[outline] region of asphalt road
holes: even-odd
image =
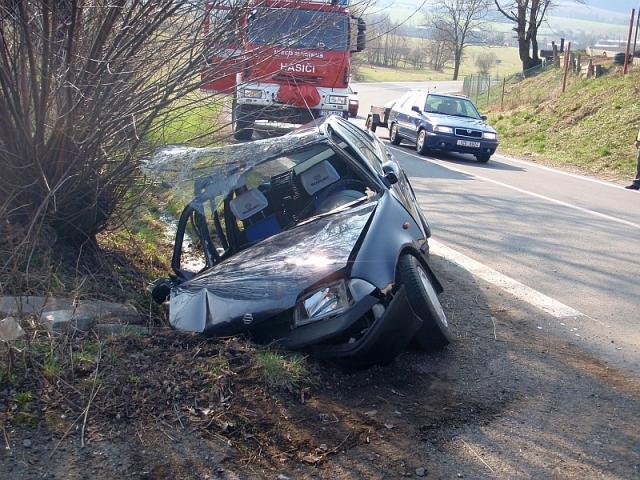
[[[411,145],[403,143],[400,147],[390,147],[410,177],[418,198],[431,224],[434,238],[445,247],[445,255],[459,255],[480,263],[499,278],[494,284],[504,285],[501,275],[528,288],[523,297],[537,306],[539,293],[574,311],[575,315],[557,315],[555,319],[536,326],[586,350],[619,367],[636,372],[640,371],[640,195],[619,185],[577,175],[497,154],[486,164],[478,164],[472,156],[436,154],[426,157],[419,156]],[[429,88],[444,92],[456,91],[460,86],[454,82],[430,82],[423,83],[356,84],[360,99],[360,116],[353,121],[361,125],[371,103],[381,104],[398,97],[409,88]],[[388,134],[387,129],[378,129],[377,134],[386,141]]]

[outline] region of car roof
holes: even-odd
[[[422,89],[412,89],[403,95],[415,93],[443,96],[444,97],[456,98],[469,99],[469,97],[463,94],[454,93],[450,93],[440,92],[436,90]]]

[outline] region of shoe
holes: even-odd
[[[640,190],[640,185],[635,183],[630,185],[629,185],[625,187],[626,189],[635,190]]]

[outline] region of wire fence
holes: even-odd
[[[479,74],[466,76],[463,81],[463,94],[472,99],[481,109],[485,109],[490,106],[502,110],[506,107],[509,107],[512,99],[509,97],[512,87],[526,79],[534,77],[546,71],[554,69],[554,62],[545,62],[528,70],[503,77]],[[556,69],[560,74],[562,69]]]

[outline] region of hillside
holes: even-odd
[[[497,98],[487,107],[485,102],[480,101],[480,108],[488,111],[490,121],[498,130],[501,140],[501,151],[531,157],[544,163],[570,165],[601,176],[619,179],[629,179],[635,171],[635,151],[633,144],[640,122],[640,70],[625,77],[619,74],[612,74],[592,80],[574,78],[570,80],[566,93],[561,95],[561,76],[559,70],[553,70],[507,87],[503,112],[500,108],[500,102]]]

